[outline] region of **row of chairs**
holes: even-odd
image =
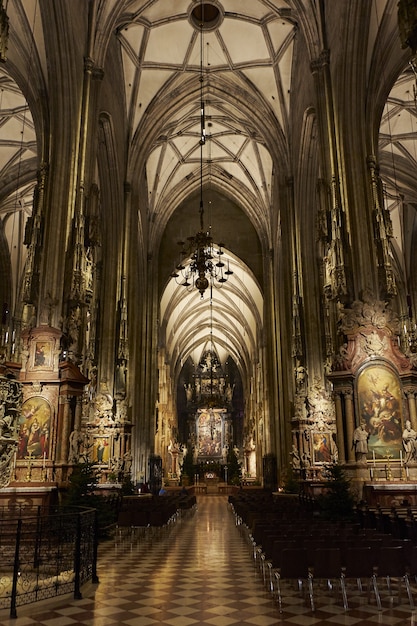
[[[348,594],[349,583],[353,582],[360,593],[365,580],[369,600],[372,592],[379,610],[382,608],[380,588],[381,578],[385,579],[389,594],[392,599],[392,578],[398,583],[399,598],[405,585],[410,606],[414,608],[414,603],[411,584],[415,581],[417,574],[417,547],[413,542],[400,539],[389,534],[362,527],[358,521],[329,522],[309,516],[304,520],[301,515],[290,520],[285,514],[272,515],[267,505],[256,508],[256,501],[230,504],[235,515],[236,524],[245,535],[253,559],[262,576],[265,585],[282,611],[282,590],[284,581],[296,581],[300,591],[307,589],[311,609],[315,609],[314,586],[323,581],[328,589],[338,588],[345,609],[349,609]]]
[[[394,505],[390,507],[377,506],[369,506],[365,503],[360,503],[357,508],[356,514],[359,523],[365,528],[372,528],[379,531],[392,534],[399,538],[408,539],[417,543],[417,508],[411,505],[405,506]]]
[[[344,608],[348,608],[346,580],[356,580],[358,589],[361,590],[362,579],[366,579],[368,591],[373,590],[378,608],[381,609],[381,600],[377,579],[383,576],[389,584],[392,578],[398,579],[400,596],[401,587],[399,583],[403,582],[406,588],[410,606],[414,607],[410,581],[417,575],[417,547],[410,542],[400,540],[388,535],[372,535],[360,532],[348,536],[330,529],[326,536],[317,537],[313,534],[300,534],[296,531],[286,534],[272,529],[263,533],[264,544],[258,544],[248,532],[252,547],[252,555],[260,571],[265,585],[273,595],[282,611],[281,580],[294,579],[307,581],[311,606],[314,610],[313,588],[313,579],[330,581],[334,579],[338,580]]]
[[[406,555],[403,546],[385,546],[377,550],[370,546],[350,546],[345,552],[339,547],[331,547],[317,548],[312,551],[307,548],[294,545],[284,542],[280,551],[280,555],[273,570],[271,565],[270,590],[278,604],[280,612],[282,612],[282,581],[297,581],[301,590],[304,581],[306,581],[311,609],[315,611],[314,594],[314,584],[320,581],[325,583],[328,589],[334,590],[334,582],[337,582],[345,611],[349,609],[348,594],[348,581],[354,583],[357,590],[363,592],[363,584],[365,580],[369,603],[372,590],[378,610],[382,610],[380,587],[380,578],[385,580],[389,596],[393,597],[392,581],[395,577],[398,588],[398,601],[401,601],[402,583],[405,586],[410,607],[414,609],[414,603],[410,581],[410,577],[416,574],[415,564],[417,560],[416,546],[412,547],[411,561],[414,565],[410,567],[410,555]]]
[[[177,522],[180,517],[193,510],[196,505],[196,499],[194,495],[180,495],[175,494],[162,497],[159,496],[143,499],[139,497],[129,497],[123,500],[121,508],[118,514],[117,526],[120,535],[123,530],[128,530],[132,536],[145,537],[158,537],[168,533],[173,525]]]

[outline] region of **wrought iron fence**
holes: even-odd
[[[97,515],[95,509],[79,507],[57,507],[17,508],[12,510],[0,507],[0,609],[10,609],[10,618],[17,618],[17,607],[45,599],[73,592],[75,598],[81,598],[81,587],[86,581],[98,582],[96,569],[98,538]]]

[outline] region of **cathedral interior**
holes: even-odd
[[[417,242],[417,6],[412,0],[143,0],[3,0],[0,4],[0,146],[1,458],[1,487],[25,490],[29,484],[64,485],[75,463],[87,459],[99,469],[103,486],[129,474],[135,486],[155,480],[178,486],[189,454],[200,475],[226,481],[231,452],[241,464],[241,482],[281,489],[291,476],[308,485],[325,480],[328,463],[340,463],[352,478],[357,497],[372,496],[380,483],[413,498],[411,485],[417,478],[416,434],[417,428],[417,274],[414,267]]]

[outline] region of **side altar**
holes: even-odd
[[[118,490],[125,476],[130,476],[132,460],[130,449],[131,425],[123,399],[115,399],[108,393],[97,392],[95,374],[88,379],[62,348],[62,334],[61,330],[44,325],[22,332],[19,354],[0,353],[0,505],[10,507],[54,504],[59,501],[59,493],[68,487],[70,475],[78,462],[90,462],[99,477],[98,487],[102,492]],[[19,362],[9,361],[13,357]]]

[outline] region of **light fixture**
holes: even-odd
[[[199,23],[200,31],[200,159],[200,203],[199,207],[200,229],[194,236],[188,237],[186,241],[177,242],[181,248],[179,261],[174,271],[171,275],[180,285],[191,289],[196,288],[203,297],[207,287],[216,283],[221,287],[233,273],[228,262],[227,267],[222,259],[224,243],[214,244],[210,231],[205,229],[204,224],[203,177],[203,147],[206,142],[205,117],[205,104],[203,98],[203,85],[204,81],[203,70],[203,32],[205,24],[205,4],[202,0],[198,14],[201,18]]]

